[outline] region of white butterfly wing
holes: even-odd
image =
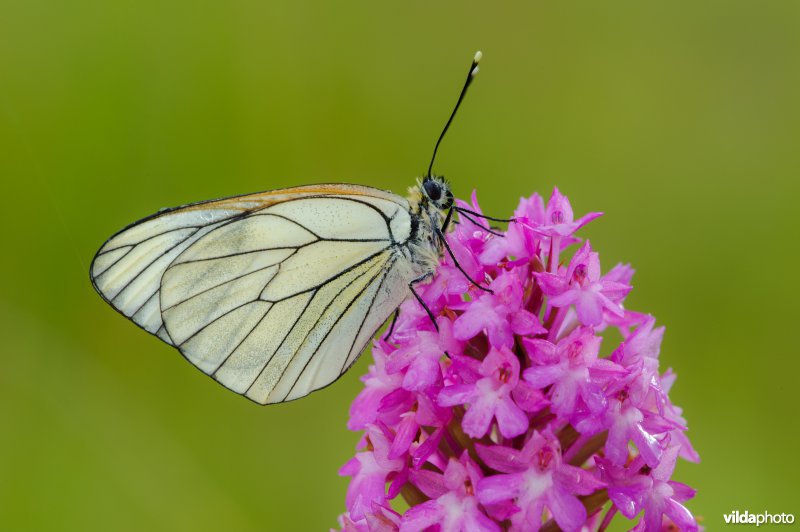
[[[334,381],[353,364],[371,337],[408,294],[409,265],[396,247],[409,238],[411,224],[406,200],[384,191],[349,185],[326,185],[318,187],[304,187],[192,205],[142,221],[114,236],[101,248],[91,269],[94,284],[108,302],[139,325],[178,348],[189,361],[227,387],[262,404],[299,398]]]
[[[159,290],[161,277],[168,266],[178,255],[204,234],[233,217],[242,214],[238,211],[225,209],[211,209],[202,211],[188,211],[146,219],[124,230],[108,240],[96,255],[91,268],[91,276],[94,286],[107,302],[138,325],[168,343],[172,343],[163,327],[159,305]]]

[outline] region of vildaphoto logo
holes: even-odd
[[[765,511],[761,513],[751,513],[747,511],[742,512],[735,510],[727,514],[722,515],[726,524],[749,524],[757,526],[765,524],[792,524],[795,520],[795,516],[790,513],[786,513],[772,514]]]

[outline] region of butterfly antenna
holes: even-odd
[[[432,173],[432,169],[439,146],[453,120],[466,93],[475,75],[478,73],[479,69],[478,64],[482,57],[482,51],[477,51],[474,57],[465,82],[455,106],[438,139],[435,146],[426,176],[430,177]]]

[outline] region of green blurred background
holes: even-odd
[[[483,69],[441,151],[437,167],[464,197],[477,187],[485,211],[508,215],[520,196],[561,187],[579,214],[598,209],[607,214],[587,230],[606,268],[628,260],[638,269],[628,307],[653,313],[667,328],[661,363],[680,374],[672,398],[683,407],[703,463],[681,465],[676,477],[700,489],[690,507],[712,531],[722,526],[722,514],[734,509],[797,513],[798,371],[796,284],[800,151],[800,3],[792,1],[618,2],[377,2],[78,0],[0,0],[0,170],[3,249],[0,313],[3,347],[0,388],[0,528],[19,530],[229,530],[327,529],[342,509],[346,482],[336,471],[351,455],[358,436],[345,428],[349,403],[359,389],[369,356],[336,385],[299,402],[263,409],[221,388],[186,363],[178,353],[118,316],[94,293],[86,276],[93,253],[113,231],[160,208],[220,196],[315,182],[347,181],[403,192],[423,170],[475,49],[484,50]]]

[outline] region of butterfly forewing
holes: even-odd
[[[397,248],[409,238],[411,225],[408,202],[399,196],[368,187],[349,185],[320,185],[275,191],[194,204],[157,214],[123,230],[108,241],[97,254],[90,271],[95,287],[112,306],[164,341],[176,346],[190,362],[229,388],[263,404],[299,398],[332,382],[348,369],[383,322],[406,297],[410,270]]]

